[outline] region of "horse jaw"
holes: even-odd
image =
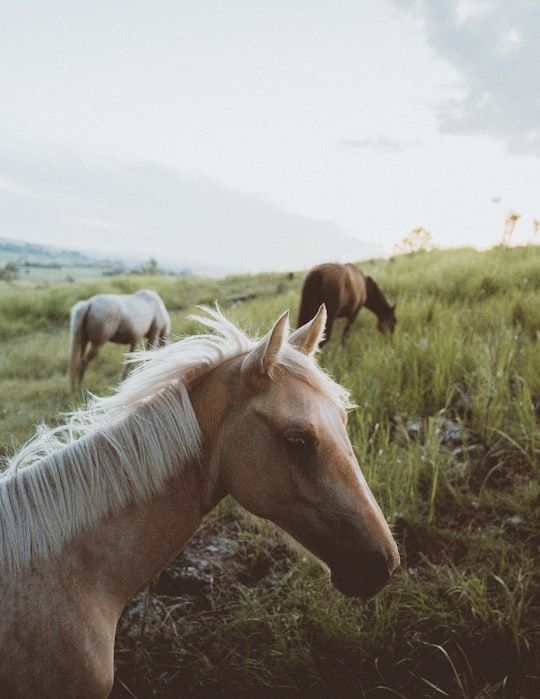
[[[289,332],[289,314],[286,310],[275,323],[271,330],[267,334],[250,353],[243,362],[242,369],[242,373],[250,374],[256,377],[270,376],[282,346],[286,340]]]
[[[327,314],[326,308],[325,304],[321,304],[314,318],[303,326],[292,333],[289,338],[289,342],[297,349],[308,356],[312,356],[317,349],[324,336]]]

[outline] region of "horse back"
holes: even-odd
[[[353,264],[324,263],[311,269],[306,276],[302,288],[301,317],[298,324],[306,323],[314,316],[321,303],[325,303],[329,313],[334,316],[348,316],[354,314],[365,302],[367,294],[365,278],[362,272]],[[304,307],[307,312],[303,313]]]

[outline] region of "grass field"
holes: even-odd
[[[322,365],[351,391],[358,408],[350,413],[348,429],[361,467],[401,546],[402,568],[383,592],[367,603],[346,599],[333,589],[321,568],[268,524],[253,520],[228,499],[222,503],[182,555],[128,607],[118,630],[116,697],[402,697],[506,697],[532,699],[540,694],[540,247],[498,248],[482,253],[471,250],[436,251],[367,262],[362,265],[397,306],[398,325],[392,338],[377,333],[372,314],[362,310],[344,347],[339,344],[340,326],[319,357]],[[67,376],[69,308],[77,301],[99,291],[124,292],[145,286],[158,290],[172,314],[174,336],[197,332],[197,325],[186,317],[199,305],[218,301],[226,314],[252,334],[263,334],[286,307],[295,321],[302,273],[292,277],[271,274],[222,278],[114,277],[68,284],[0,285],[0,454],[6,455],[32,435],[37,422],[53,423],[83,398],[70,393]],[[109,344],[86,372],[86,388],[99,395],[110,391],[120,378],[123,348]]]

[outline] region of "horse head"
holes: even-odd
[[[396,303],[390,305],[383,293],[375,281],[369,276],[365,277],[367,294],[366,307],[373,311],[377,317],[377,327],[380,332],[389,332],[393,334],[397,321],[395,313]]]
[[[395,313],[396,303],[392,304],[394,305],[388,307],[388,309],[381,311],[380,315],[377,319],[377,327],[379,331],[384,332],[389,332],[392,334],[394,333],[395,327],[397,320]]]
[[[334,585],[346,595],[370,597],[385,585],[399,564],[398,550],[385,519],[362,474],[346,431],[346,392],[316,366],[313,356],[324,331],[326,312],[322,305],[314,319],[288,336],[288,314],[283,314],[268,334],[242,359],[234,381],[234,390],[219,439],[220,477],[228,493],[254,514],[272,520],[329,566]]]

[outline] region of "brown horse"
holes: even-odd
[[[254,342],[216,311],[202,321],[215,332],[191,337],[155,350],[136,353],[141,361],[111,397],[93,398],[88,409],[73,414],[64,426],[43,430],[14,458],[0,480],[0,686],[3,698],[104,699],[112,688],[115,627],[126,603],[177,555],[207,515],[227,493],[256,515],[273,520],[329,566],[333,583],[344,594],[370,598],[386,584],[399,564],[398,551],[386,521],[361,472],[345,429],[348,393],[318,368],[313,358],[326,320],[323,306],[313,321],[288,336],[288,314],[283,314],[265,337]]]
[[[343,344],[354,321],[363,305],[377,315],[379,331],[388,330],[392,333],[396,324],[395,309],[396,305],[390,306],[382,292],[372,278],[366,275],[353,264],[325,263],[312,268],[305,276],[302,287],[298,326],[304,325],[315,313],[323,302],[327,307],[327,319],[325,335],[319,346],[330,340],[335,319],[343,317],[347,318],[342,338]]]
[[[169,337],[171,324],[169,315],[162,300],[154,290],[143,289],[131,294],[99,294],[75,304],[70,312],[70,375],[72,391],[81,385],[85,371],[90,361],[96,357],[101,347],[108,341],[120,344],[129,344],[131,353],[140,339],[147,338],[150,346],[155,347],[167,343]],[[85,355],[87,344],[90,343],[90,351]]]

